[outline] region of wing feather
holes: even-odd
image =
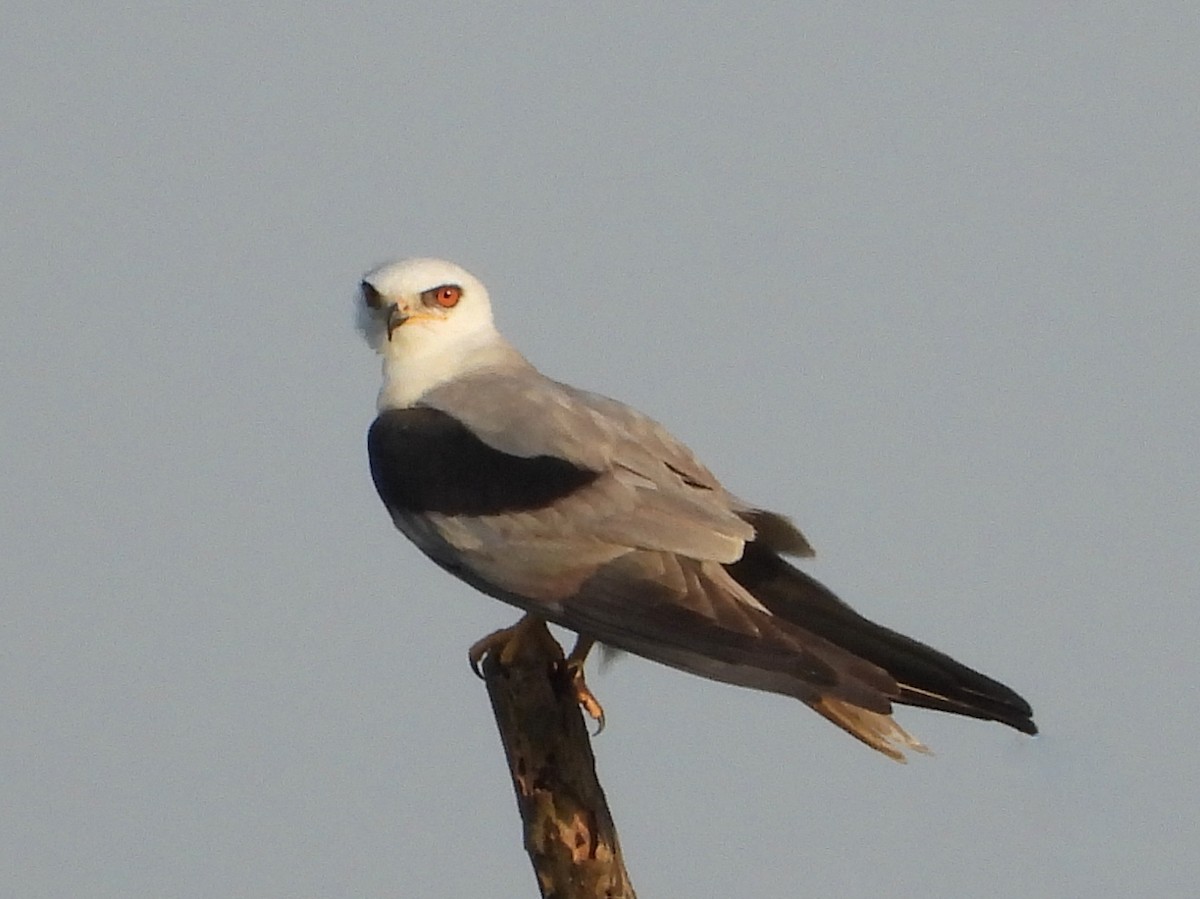
[[[694,456],[655,421],[613,400],[563,385],[529,372],[461,377],[426,394],[421,403],[450,414],[467,426],[477,438],[496,450],[522,457],[554,457],[600,474],[595,481],[551,505],[543,534],[560,533],[563,525],[580,538],[591,537],[634,549],[661,550],[719,562],[735,562],[756,532],[739,503]]]

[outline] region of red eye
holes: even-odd
[[[423,298],[426,304],[435,303],[444,308],[452,308],[458,304],[462,295],[462,288],[456,285],[448,284],[424,292]]]

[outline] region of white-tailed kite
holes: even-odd
[[[1036,733],[1029,704],[1012,690],[938,651],[863,618],[818,582],[782,558],[813,555],[808,542],[786,517],[751,505],[726,490],[692,453],[655,421],[614,400],[551,380],[537,371],[495,328],[488,294],[480,281],[455,264],[433,259],[412,259],[379,267],[362,279],[358,322],[370,345],[383,356],[383,384],[367,441],[374,485],[397,527],[437,564],[481,591],[526,611],[526,621],[544,619],[579,633],[582,642],[571,658],[580,661],[593,641],[716,680],[796,697],[865,743],[898,760],[904,749],[925,749],[890,717],[894,702],[1005,723],[1026,734]],[[520,639],[521,624],[507,636]]]

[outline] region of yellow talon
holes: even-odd
[[[484,658],[495,653],[500,666],[510,665],[519,655],[524,640],[547,641],[553,647],[552,654],[561,659],[560,665],[567,673],[569,684],[577,703],[587,715],[597,722],[596,736],[603,731],[605,724],[605,714],[603,708],[586,683],[584,672],[584,663],[594,641],[585,637],[580,636],[569,656],[562,658],[562,650],[546,628],[544,620],[532,614],[527,614],[512,626],[495,631],[478,640],[469,648],[468,655],[470,665],[477,677],[484,678],[481,667]]]
[[[468,656],[470,664],[476,675],[482,679],[481,663],[486,656],[493,653],[498,653],[498,661],[502,666],[511,664],[519,654],[522,641],[530,638],[548,641],[554,648],[554,654],[561,657],[561,649],[550,635],[542,619],[532,614],[526,614],[515,625],[492,632],[474,643],[469,649]]]
[[[594,735],[599,735],[605,727],[605,714],[602,706],[585,682],[584,665],[587,656],[595,641],[589,638],[580,636],[564,664],[569,673],[571,687],[575,695],[576,701],[587,715],[597,722],[597,728]]]

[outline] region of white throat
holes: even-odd
[[[423,322],[401,325],[384,349],[383,382],[377,401],[377,410],[406,408],[415,404],[429,391],[453,379],[483,369],[508,370],[530,364],[492,327],[482,328],[470,333],[457,335],[453,341],[430,340],[428,334],[418,333],[418,329],[431,327]]]

